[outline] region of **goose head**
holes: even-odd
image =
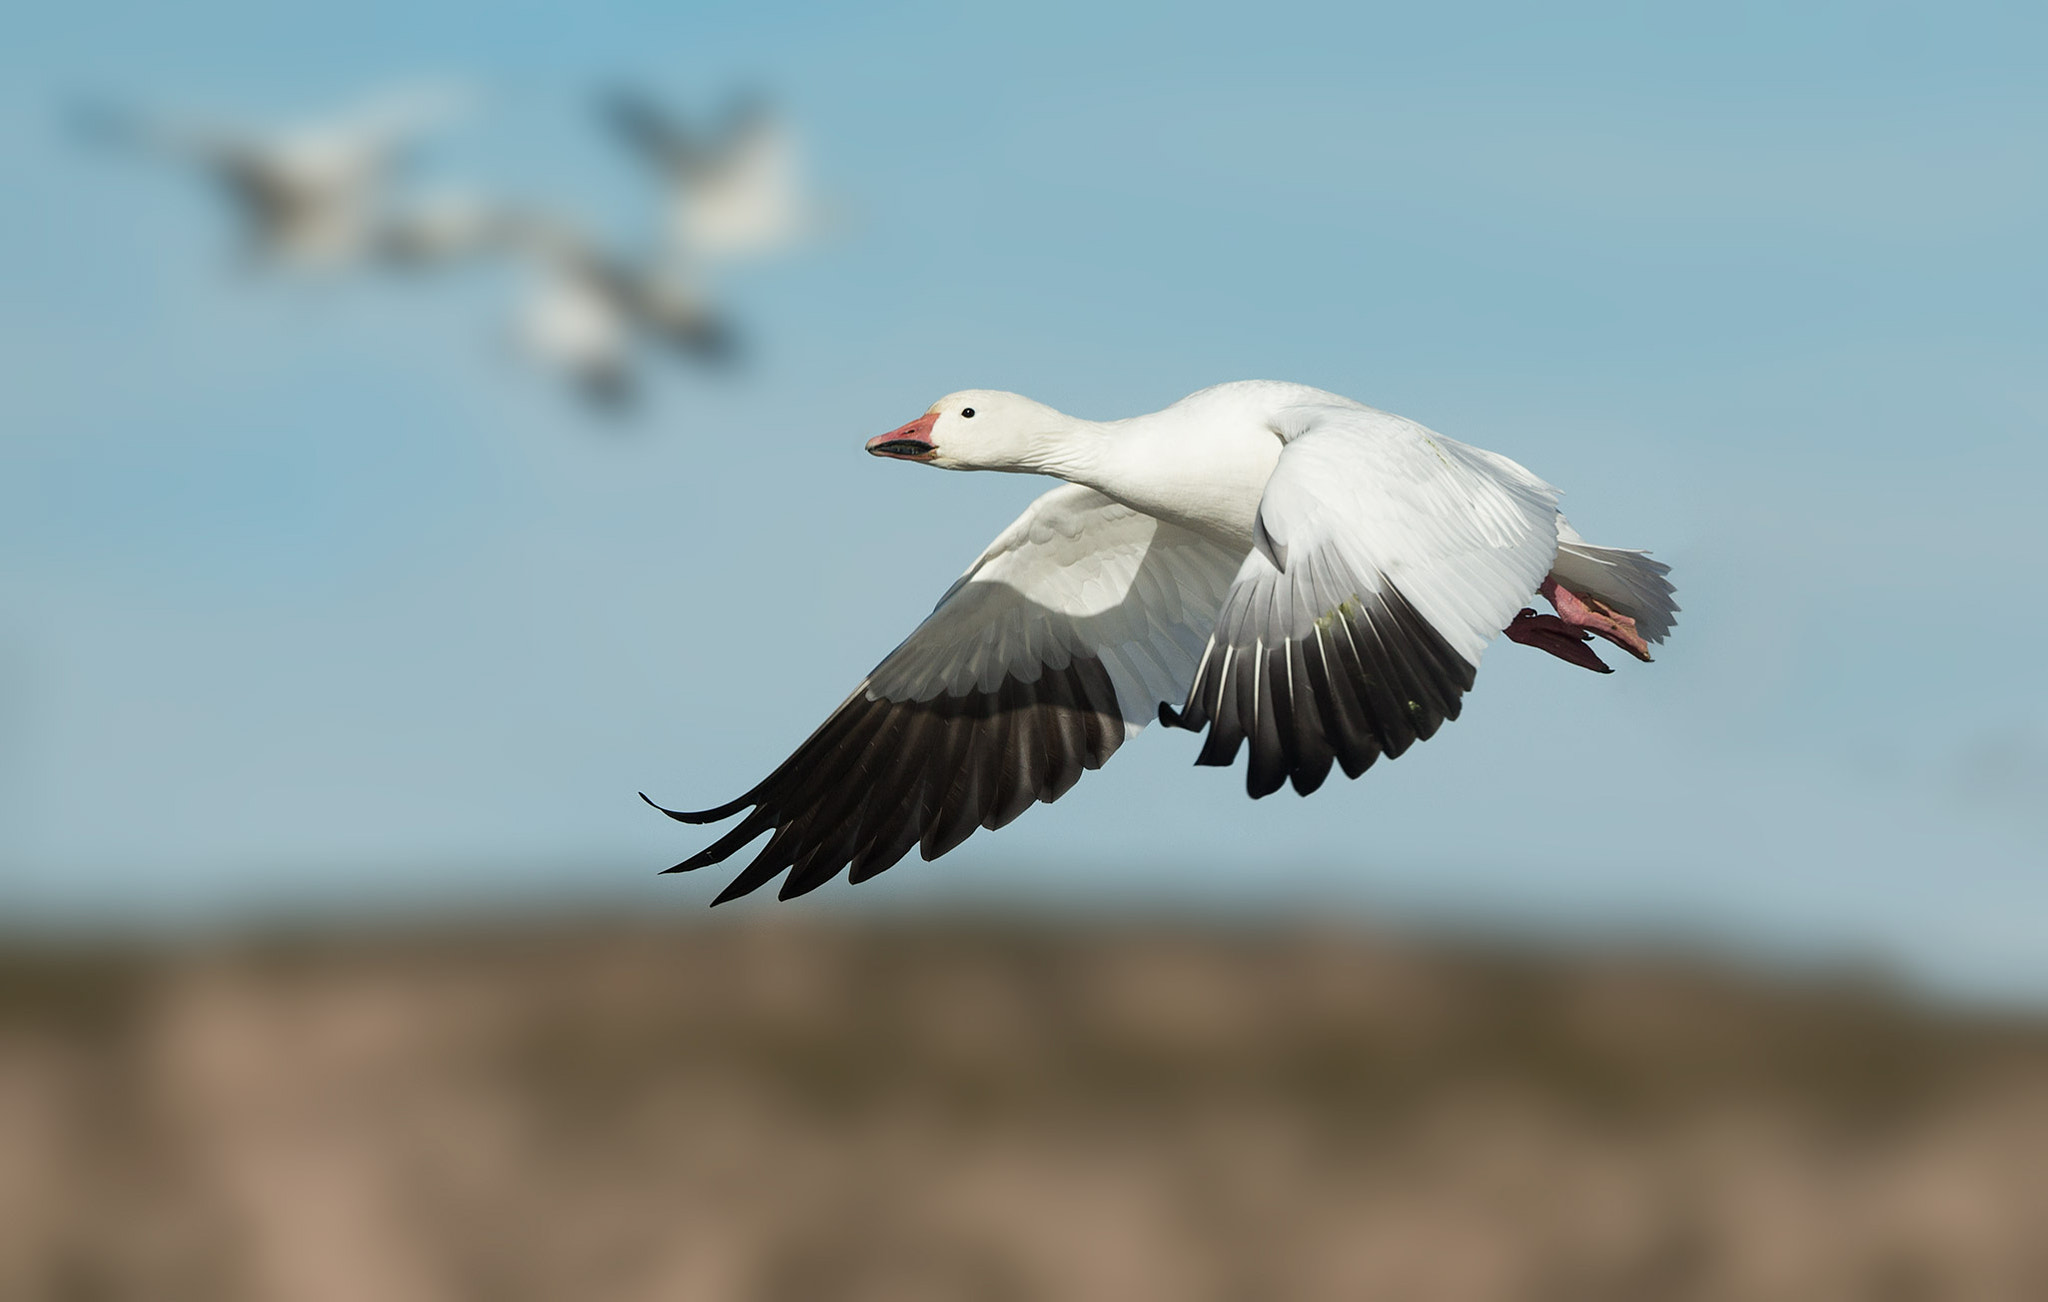
[[[1043,467],[1047,451],[1075,421],[1056,410],[1011,392],[978,389],[955,392],[935,403],[920,418],[867,441],[866,448],[873,455],[930,464],[949,469],[970,470],[1035,471]]]

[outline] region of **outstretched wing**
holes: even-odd
[[[773,832],[764,849],[713,903],[744,895],[789,870],[779,895],[785,899],[813,890],[849,866],[855,883],[889,868],[916,845],[927,861],[948,852],[979,827],[1000,828],[1037,801],[1053,802],[1153,717],[1160,704],[1183,695],[1240,558],[1217,544],[1114,502],[1091,489],[1068,485],[1043,495],[988,548],[924,621],[781,766],[745,795],[711,810],[668,814],[690,824],[718,821],[752,807],[739,824],[707,849],[667,871],[686,871],[725,860],[765,832]]]
[[[641,154],[655,168],[685,172],[703,165],[710,155],[710,149],[680,121],[646,97],[627,89],[615,89],[601,98],[600,109],[610,126],[626,146]]]
[[[1197,763],[1227,767],[1249,738],[1248,791],[1256,799],[1290,780],[1305,795],[1325,781],[1334,759],[1354,779],[1380,755],[1397,756],[1459,712],[1486,643],[1506,625],[1543,579],[1557,550],[1556,491],[1508,459],[1449,440],[1405,419],[1364,407],[1316,404],[1289,409],[1279,431],[1286,445],[1261,499],[1253,548],[1241,564],[1182,710],[1162,710],[1163,720],[1193,730],[1210,729]]]

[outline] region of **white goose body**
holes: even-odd
[[[1281,437],[1266,427],[1263,416],[1291,395],[1319,393],[1303,386],[1242,382],[1205,389],[1159,412],[1094,428],[1095,456],[1078,474],[1061,476],[1087,485],[1150,516],[1193,530],[1241,552],[1250,548],[1260,499],[1284,448]]]
[[[385,186],[418,139],[453,116],[465,101],[453,88],[420,88],[382,97],[341,118],[276,132],[144,119],[103,106],[87,110],[81,125],[102,142],[141,149],[185,162],[207,176],[231,202],[241,218],[247,255],[269,265],[330,270],[353,262],[369,249],[377,206]]]
[[[695,267],[767,257],[785,252],[817,233],[822,222],[806,190],[798,142],[788,125],[763,102],[751,98],[735,101],[719,131],[696,130],[641,95],[622,90],[607,97],[604,110],[614,130],[661,178],[666,189],[668,235],[675,256]]]
[[[733,345],[730,328],[716,307],[676,268],[620,256],[565,220],[506,209],[481,228],[487,238],[521,253],[535,270],[535,284],[517,321],[520,344],[533,359],[569,378],[589,402],[602,409],[622,410],[635,400],[638,346],[644,338],[715,363],[729,359]]]
[[[868,442],[873,454],[954,468],[1049,474],[1069,481],[1036,500],[955,583],[931,614],[785,763],[747,794],[713,810],[669,815],[696,824],[752,810],[720,840],[669,872],[721,862],[766,831],[771,839],[717,902],[751,891],[787,870],[783,898],[810,891],[848,867],[855,882],[884,870],[917,845],[927,860],[947,852],[978,827],[1000,828],[1035,801],[1053,801],[1153,718],[1207,734],[1196,763],[1227,766],[1248,742],[1247,790],[1258,798],[1290,782],[1306,796],[1337,766],[1355,778],[1383,754],[1391,759],[1459,713],[1487,643],[1499,633],[1605,673],[1586,643],[1596,633],[1644,660],[1675,622],[1666,568],[1642,553],[1587,545],[1556,511],[1556,490],[1514,462],[1332,393],[1296,384],[1249,380],[1208,388],[1153,414],[1105,423],[1079,420],[1014,394],[976,389],[947,396],[916,421]],[[1559,611],[1553,617],[1525,607],[1540,591]]]

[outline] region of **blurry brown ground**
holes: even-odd
[[[19,951],[0,960],[0,1299],[108,1299],[792,1299],[1888,1299],[2048,1299],[2048,1028],[1921,1010],[1868,985],[1733,976],[1667,959],[1512,956],[1478,948],[1277,929],[1254,933],[851,923],[273,941],[178,953]]]

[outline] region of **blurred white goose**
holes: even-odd
[[[531,357],[567,376],[587,401],[602,409],[620,411],[636,399],[635,358],[642,337],[711,362],[729,361],[735,348],[729,325],[691,281],[673,269],[636,263],[607,252],[575,228],[558,220],[513,214],[500,222],[501,238],[528,256],[537,271],[537,282],[518,318],[518,337]]]
[[[1244,381],[1204,389],[1157,413],[1110,422],[1082,421],[1015,394],[974,389],[949,395],[911,423],[868,442],[871,454],[954,469],[1040,473],[1069,481],[1038,498],[954,584],[931,614],[778,769],[742,797],[703,812],[662,811],[683,822],[705,823],[752,811],[717,842],[668,872],[720,863],[765,832],[768,844],[714,902],[750,892],[787,870],[783,899],[810,891],[849,867],[856,883],[885,870],[916,845],[928,861],[956,847],[977,827],[1000,828],[1036,801],[1054,801],[1153,718],[1208,735],[1195,762],[1226,767],[1249,741],[1248,792],[1315,791],[1335,765],[1355,779],[1383,754],[1392,759],[1457,715],[1486,645],[1498,633],[1606,673],[1586,643],[1597,634],[1645,660],[1676,622],[1667,567],[1638,552],[1587,545],[1556,510],[1557,491],[1514,462],[1335,394],[1288,382]],[[1525,607],[1541,591],[1556,615]]]
[[[508,250],[515,244],[520,222],[514,213],[497,204],[465,191],[450,190],[414,198],[377,219],[370,243],[380,262],[403,270],[420,271]]]
[[[621,139],[657,172],[667,187],[667,227],[673,253],[691,264],[719,263],[774,255],[813,235],[819,222],[804,189],[800,154],[792,130],[760,100],[746,97],[734,103],[718,135],[693,133],[677,118],[630,91],[610,94],[603,105],[607,119]]]
[[[97,139],[162,154],[198,167],[227,197],[241,218],[247,255],[264,263],[302,268],[330,268],[350,262],[365,250],[381,188],[416,138],[452,117],[465,101],[451,90],[420,90],[385,96],[342,118],[282,131],[241,130],[190,123],[148,121],[104,107],[88,113],[82,123]]]

